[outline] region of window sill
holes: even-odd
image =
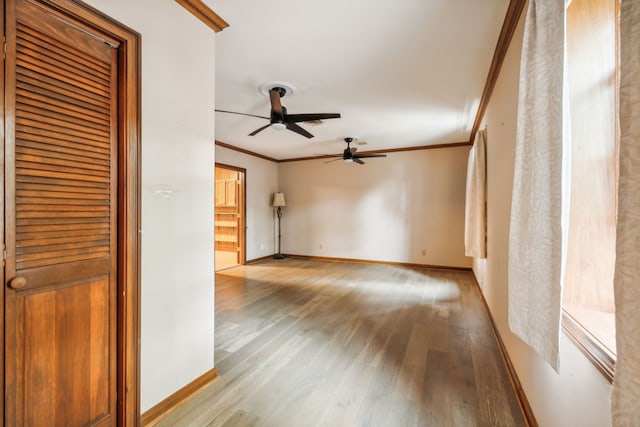
[[[596,338],[591,334],[576,320],[570,314],[563,310],[562,315],[562,329],[570,339],[605,377],[611,384],[613,381],[615,366],[616,356],[610,351]]]

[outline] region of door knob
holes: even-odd
[[[10,280],[8,284],[10,288],[17,290],[19,290],[25,288],[27,284],[27,279],[23,277],[19,276],[17,276]]]

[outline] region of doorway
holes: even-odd
[[[246,263],[245,254],[245,198],[246,194],[245,181],[246,169],[216,163],[215,170],[215,188],[214,195],[215,203],[214,222],[215,244],[215,272]]]

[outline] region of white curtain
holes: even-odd
[[[486,173],[486,157],[485,153],[486,141],[486,129],[477,132],[474,144],[469,153],[466,183],[465,216],[465,255],[471,257],[482,258],[486,258],[486,212],[485,203]]]
[[[620,141],[620,164],[619,175],[616,262],[614,283],[615,291],[617,356],[612,396],[612,413],[614,426],[640,426],[640,2],[636,0],[622,0],[620,8],[620,107],[619,111]]]
[[[511,211],[508,270],[509,290],[509,324],[512,331],[526,342],[557,370],[558,365],[563,267],[566,247],[563,243],[563,123],[565,7],[565,0],[530,0],[526,17],[521,62],[515,150],[515,167]]]

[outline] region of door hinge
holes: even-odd
[[[3,266],[7,265],[6,264],[7,254],[6,245],[4,244],[2,244],[2,248]]]
[[[3,60],[6,60],[7,45],[6,44],[6,38],[7,37],[3,36]]]

